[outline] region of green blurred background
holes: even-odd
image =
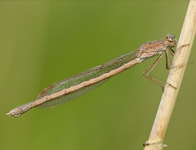
[[[49,85],[75,74],[101,64],[123,54],[136,49],[144,42],[163,39],[167,33],[175,34],[178,40],[188,4],[188,1],[182,1],[113,1],[59,1],[55,2],[39,1],[18,2],[8,1],[0,1],[0,94],[1,98],[0,103],[0,146],[2,150],[36,150],[40,149],[55,150],[122,150],[143,149],[142,144],[148,139],[162,94],[161,88],[151,82],[142,76],[142,73],[156,58],[149,59],[144,63],[138,65],[114,77],[92,92],[60,106],[50,109],[42,109],[36,108],[16,119],[4,115],[15,107],[29,102],[35,100],[40,91]],[[168,146],[168,150],[176,149],[180,150],[189,149],[195,149],[196,131],[196,103],[195,99],[196,93],[196,73],[195,66],[196,44],[194,44],[189,61],[195,62],[187,67],[185,74],[175,107],[164,141]],[[151,76],[165,81],[169,72],[165,68],[165,58],[164,57]]]

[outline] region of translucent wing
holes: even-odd
[[[59,82],[53,84],[46,88],[38,95],[37,99],[39,99],[45,96],[59,91],[63,89],[65,89],[78,84],[84,81],[87,81],[91,79],[99,76],[103,74],[104,73],[110,72],[110,71],[119,67],[123,65],[131,60],[135,58],[135,54],[137,53],[137,49],[136,51],[130,52],[128,53],[118,57],[102,65],[97,66],[86,71],[82,72],[78,74],[65,79]],[[54,99],[51,101],[49,101],[39,106],[39,107],[46,108],[55,106],[67,101],[71,100],[82,95],[91,91],[106,81],[108,79],[106,79],[97,83],[84,88],[80,90],[63,96],[59,98]]]

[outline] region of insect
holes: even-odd
[[[75,75],[53,84],[44,89],[38,96],[36,100],[26,104],[17,107],[6,114],[10,116],[17,117],[33,108],[38,106],[43,107],[51,107],[73,99],[82,95],[89,92],[103,83],[113,76],[146,60],[149,58],[159,55],[157,59],[148,69],[143,72],[143,75],[155,83],[160,86],[157,82],[161,82],[169,85],[175,88],[174,86],[168,83],[163,82],[159,80],[149,77],[149,75],[155,67],[162,57],[163,53],[167,54],[166,55],[166,68],[168,69],[172,68],[170,65],[168,50],[172,56],[176,53],[172,48],[175,47],[177,42],[174,36],[170,34],[167,34],[164,40],[154,41],[145,43],[139,46],[138,50],[133,51],[118,57],[102,65],[97,66],[88,70]]]

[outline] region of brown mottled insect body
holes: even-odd
[[[6,115],[17,117],[31,109],[38,106],[43,107],[51,107],[73,99],[91,91],[106,81],[113,76],[119,74],[119,73],[128,69],[140,63],[149,58],[159,55],[158,59],[146,70],[142,74],[153,82],[160,86],[157,82],[165,83],[161,81],[150,77],[149,75],[155,67],[160,60],[165,51],[166,57],[166,63],[167,69],[171,68],[169,61],[168,49],[172,55],[175,53],[171,47],[176,47],[176,41],[173,35],[168,34],[164,40],[149,42],[140,45],[138,49],[118,57],[102,65],[97,66],[93,68],[78,74],[51,85],[43,90],[38,96],[37,100],[31,102],[24,105],[18,107],[12,110],[8,113]],[[173,87],[170,83],[166,83]]]

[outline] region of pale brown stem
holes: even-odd
[[[177,48],[181,46],[181,45],[190,44],[187,46],[182,47],[182,49],[178,50],[174,57],[173,64],[173,66],[182,66],[181,68],[177,67],[175,67],[171,69],[168,77],[167,82],[176,87],[178,88],[176,89],[175,89],[170,86],[166,84],[165,88],[157,113],[152,129],[150,136],[148,140],[145,144],[144,150],[162,150],[164,146],[162,143],[164,138],[167,127],[169,122],[176,99],[182,80],[186,66],[182,64],[187,64],[192,45],[194,40],[196,29],[196,1],[194,0],[190,0],[190,1],[187,12],[182,29]]]

